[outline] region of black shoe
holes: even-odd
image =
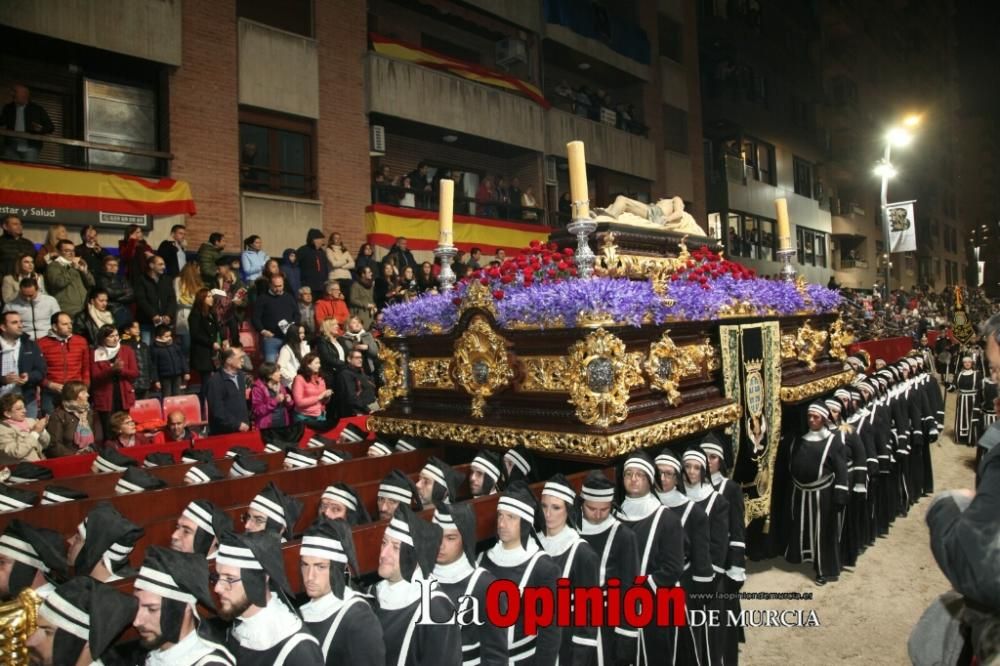
[[[821,586],[825,585],[828,582],[827,579],[822,576],[817,576],[815,580],[816,585]]]

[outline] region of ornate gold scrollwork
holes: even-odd
[[[408,365],[411,384],[415,389],[431,388],[436,389],[454,389],[454,383],[450,375],[451,358],[443,357],[432,357],[428,358],[410,358]]]
[[[562,356],[554,356],[548,357],[536,356],[534,357],[523,357],[519,359],[524,370],[523,379],[519,387],[519,391],[532,392],[567,392],[570,382],[570,371],[569,358]]]
[[[599,328],[571,347],[569,351],[570,382],[569,387],[570,403],[576,405],[576,416],[585,424],[603,427],[624,421],[628,414],[629,389],[642,384],[640,355],[626,353],[625,344],[621,339],[603,329]]]
[[[467,310],[476,309],[483,310],[490,313],[495,320],[497,316],[497,311],[494,298],[488,287],[476,280],[472,280],[468,285],[459,307],[459,320]]]
[[[29,587],[24,589],[15,599],[0,605],[0,664],[12,666],[29,663],[28,649],[26,643],[28,639],[35,631],[37,627],[37,612],[42,600],[33,589]]]
[[[672,441],[705,431],[727,426],[740,417],[741,410],[738,404],[731,403],[722,406],[619,433],[601,434],[547,431],[527,428],[523,429],[484,424],[484,425],[451,423],[381,416],[370,416],[369,428],[379,432],[422,437],[476,447],[487,446],[512,448],[521,444],[532,450],[550,453],[567,453],[603,458],[619,456],[647,446],[652,442]]]
[[[679,385],[685,374],[687,364],[695,365],[693,361],[677,347],[669,335],[669,330],[665,330],[659,340],[650,344],[649,353],[644,362],[643,367],[651,387],[666,394],[667,401],[674,407],[678,406],[682,401]]]
[[[807,365],[810,372],[814,372],[816,368],[816,361],[822,353],[828,336],[828,331],[813,329],[808,320],[797,330],[793,340],[792,335],[786,334],[781,336],[781,354],[783,359],[796,358]]]
[[[847,349],[855,340],[853,329],[850,325],[845,325],[841,316],[837,318],[830,331],[830,356],[841,361],[845,361],[847,356]]]
[[[404,382],[402,367],[402,355],[392,347],[382,344],[379,350],[379,355],[382,365],[384,380],[384,384],[378,391],[378,399],[380,406],[384,409],[396,398],[406,395],[408,390]]]
[[[515,375],[508,356],[508,342],[494,331],[482,316],[476,316],[455,343],[453,358],[454,375],[459,386],[472,396],[472,417],[483,418],[486,399],[508,386]]]
[[[803,401],[830,391],[850,383],[855,374],[853,370],[847,370],[815,381],[793,386],[782,386],[780,392],[781,401],[794,403]]]
[[[643,255],[619,254],[614,232],[606,232],[603,237],[594,272],[599,275],[613,277],[626,277],[634,279],[650,279],[658,276],[665,281],[673,273],[687,266],[690,255],[683,238],[679,245],[680,250],[677,257],[652,257]]]

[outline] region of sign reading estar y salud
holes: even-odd
[[[72,226],[94,225],[99,226],[118,226],[123,227],[134,224],[144,228],[150,226],[150,216],[124,213],[117,213],[49,207],[25,206],[13,206],[0,204],[0,216],[11,215],[17,215],[24,223],[51,224],[56,223]]]

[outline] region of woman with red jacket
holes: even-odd
[[[133,383],[139,374],[137,359],[132,349],[126,345],[121,344],[118,332],[113,326],[105,325],[100,328],[97,335],[97,345],[93,351],[90,373],[91,377],[91,394],[95,410],[100,418],[103,432],[111,433],[110,417],[114,412],[129,411],[135,402],[135,392]]]

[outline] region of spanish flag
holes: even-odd
[[[395,59],[412,62],[424,66],[443,70],[455,75],[483,84],[505,89],[522,95],[531,99],[546,109],[550,108],[550,104],[544,97],[540,89],[531,84],[516,78],[480,65],[466,62],[374,33],[369,34],[375,52]]]
[[[130,175],[78,170],[36,165],[23,165],[5,162],[0,165],[0,203],[19,206],[46,207],[99,212],[158,216],[181,214],[195,215],[196,210],[188,182],[166,178],[152,179]]]
[[[406,237],[409,249],[429,260],[430,254],[438,245],[439,222],[435,212],[415,209],[394,207],[380,204],[366,207],[366,230],[368,242],[381,249],[389,250],[399,236]],[[487,255],[494,254],[498,248],[510,253],[514,253],[529,246],[532,240],[546,241],[552,229],[542,225],[459,215],[455,215],[453,230],[455,246],[468,253],[473,247],[478,247]]]

